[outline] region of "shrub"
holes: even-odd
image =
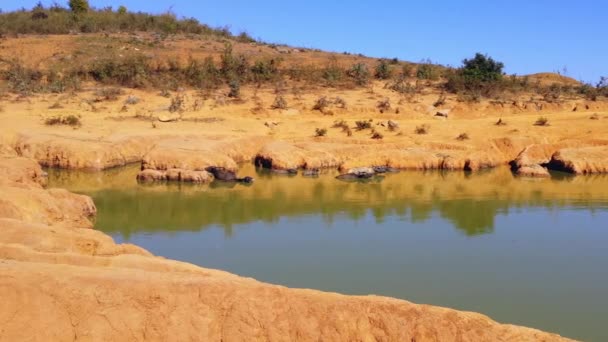
[[[433,104],[434,107],[437,107],[445,105],[446,101],[446,97],[445,94],[441,93],[439,97]]]
[[[384,113],[386,111],[390,110],[391,106],[390,101],[391,100],[387,98],[377,103],[377,107],[381,113]]]
[[[371,121],[367,120],[369,121],[360,120],[362,121],[357,121],[355,122],[356,128],[359,131],[372,128],[371,127]]]
[[[326,135],[327,133],[327,129],[325,128],[316,128],[315,131],[315,136],[318,137],[322,137]]]
[[[598,114],[596,113],[595,113],[591,115],[590,118],[592,120],[598,120],[600,119]]]
[[[273,80],[277,78],[279,74],[279,61],[274,59],[269,60],[263,61],[264,60],[256,61],[251,70],[254,81],[258,82],[267,81]]]
[[[405,94],[412,95],[416,93],[417,91],[416,87],[410,84],[405,81],[405,77],[400,77],[388,86],[391,90],[395,91],[401,94]]]
[[[346,107],[346,101],[340,97],[336,97],[333,101],[334,104],[339,108],[345,109]]]
[[[90,7],[88,1],[86,0],[69,0],[68,4],[72,12],[79,14],[88,12]]]
[[[138,97],[130,95],[130,97],[129,95],[125,101],[125,104],[128,105],[134,105],[140,102],[140,99]]]
[[[362,63],[356,63],[351,67],[347,73],[350,77],[354,79],[357,85],[362,86],[366,85],[369,81],[369,78],[370,74],[368,69],[366,65]]]
[[[433,63],[428,59],[423,61],[417,66],[416,76],[418,79],[425,80],[437,80],[440,76],[439,67]]]
[[[95,92],[95,96],[96,96],[98,101],[106,100],[107,101],[113,101],[117,100],[119,96],[123,94],[123,93],[122,89],[118,88],[109,87],[107,88],[103,88],[99,89]]]
[[[45,124],[50,126],[55,125],[66,125],[70,126],[75,127],[81,126],[81,122],[79,118],[77,116],[73,115],[68,115],[66,116],[58,116],[50,117],[45,120]]]
[[[273,105],[270,107],[273,109],[287,109],[287,102],[284,98],[283,96],[279,95],[277,97],[276,95]]]
[[[544,117],[540,117],[535,121],[534,125],[537,126],[549,126],[549,122],[548,118]]]
[[[215,64],[212,57],[206,57],[202,63],[192,58],[191,58],[183,72],[187,83],[192,86],[202,89],[215,89],[221,82],[221,73]]]
[[[127,8],[123,5],[122,5],[118,7],[117,13],[120,14],[126,14],[128,12]]]
[[[342,128],[344,130],[349,127],[346,121],[344,120],[337,120],[333,122],[332,128]]]
[[[457,136],[456,140],[461,141],[467,140],[469,139],[469,135],[466,133],[461,133],[461,134]]]
[[[491,96],[504,88],[506,82],[502,82],[502,72],[504,64],[495,60],[489,56],[478,53],[471,59],[464,59],[462,67],[455,71],[450,72],[447,77],[446,89],[451,92],[456,93],[464,92],[464,93],[472,96],[472,98],[477,98],[480,96]]]
[[[317,110],[323,112],[331,103],[331,101],[324,96],[318,99],[313,107],[313,110]]]
[[[171,100],[171,102],[169,108],[168,107],[169,112],[183,112],[185,109],[185,97],[182,95],[175,95]]]
[[[383,59],[378,62],[378,63],[376,67],[374,76],[379,79],[386,80],[390,78],[392,74],[392,69],[387,60]]]
[[[494,124],[497,126],[504,126],[508,124],[504,121],[503,120],[502,118],[499,118],[497,122]]]
[[[499,81],[502,77],[502,71],[504,67],[504,64],[496,61],[487,55],[484,55],[477,52],[473,59],[463,59],[463,66],[461,69],[463,75],[467,81],[490,82],[494,82]]]
[[[374,139],[383,139],[383,135],[380,132],[374,131],[373,130],[371,138]]]
[[[142,54],[136,54],[120,58],[116,56],[111,56],[98,60],[91,65],[88,73],[93,79],[99,82],[109,84],[118,84],[126,87],[130,87],[134,88],[143,87],[147,84],[150,76],[153,72],[149,64],[149,57]]]
[[[234,79],[229,82],[229,90],[228,97],[233,98],[240,98],[240,83],[238,79]]]
[[[428,132],[430,128],[428,125],[424,124],[416,127],[414,132],[417,134],[421,135],[428,134]]]
[[[344,70],[338,66],[337,59],[333,56],[328,64],[325,68],[322,73],[322,78],[330,85],[334,85],[342,79],[344,72]]]

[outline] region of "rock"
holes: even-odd
[[[170,113],[172,114],[162,114],[158,116],[157,120],[161,122],[172,122],[177,121],[180,119],[180,115],[175,113]]]
[[[444,110],[440,110],[435,113],[435,116],[439,117],[443,117],[447,119],[449,115],[450,110],[448,109],[442,109]]]
[[[595,147],[569,148],[560,149],[553,154],[548,164],[548,169],[576,174],[585,174],[608,173],[608,146],[599,146]]]
[[[548,170],[540,165],[536,164],[531,164],[533,165],[526,165],[521,167],[516,170],[515,174],[518,176],[527,177],[531,177],[546,178],[550,177]]]
[[[399,172],[399,170],[391,167],[385,166],[374,166],[373,168],[374,172],[379,174],[386,173],[395,173]]]
[[[148,169],[140,171],[137,175],[136,179],[141,182],[147,182],[164,181],[167,179],[166,172],[157,170]]]
[[[171,169],[166,171],[167,181],[175,181],[189,183],[208,183],[213,181],[214,177],[212,174],[206,171],[187,170],[179,169]]]
[[[391,130],[395,130],[399,129],[400,126],[399,125],[396,121],[390,120],[387,123],[389,129]]]
[[[235,181],[237,180],[236,173],[223,167],[222,167],[211,166],[206,168],[206,171],[212,174],[215,178],[216,179],[222,181]]]
[[[174,182],[195,183],[210,183],[214,178],[212,174],[206,171],[201,171],[178,169],[174,168],[165,171],[150,169],[145,169],[138,173],[137,180],[141,182],[176,181]]]
[[[317,168],[313,168],[315,169],[305,169],[302,173],[303,176],[306,177],[318,177],[320,173],[320,170]]]
[[[240,183],[251,184],[254,182],[254,178],[249,176],[245,176],[245,177],[237,179],[237,181],[242,182]]]
[[[350,169],[344,174],[340,175],[335,178],[343,180],[356,179],[368,179],[374,176],[375,172],[373,168],[369,167],[357,167],[359,168],[354,168]]]

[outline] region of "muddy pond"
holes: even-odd
[[[136,166],[95,173],[49,170],[49,185],[89,195],[94,199],[98,209],[96,227],[110,235],[118,242],[134,243],[158,255],[290,287],[311,288],[348,294],[374,294],[402,298],[410,301],[483,313],[500,322],[528,326],[587,341],[608,341],[608,176],[568,176],[555,173],[551,179],[534,180],[514,178],[507,167],[474,173],[452,172],[403,172],[365,183],[338,181],[332,171],[314,178],[273,174],[246,164],[238,174],[255,176],[253,185],[217,183],[209,185],[160,184],[142,185],[135,180]]]

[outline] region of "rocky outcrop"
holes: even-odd
[[[540,164],[544,165],[546,162],[542,156],[540,157],[531,152],[534,150],[534,146],[539,146],[537,145],[533,145],[526,148],[511,162],[510,161],[511,168],[515,175],[525,177],[537,177],[542,178],[551,177],[547,169]]]
[[[350,169],[345,173],[338,176],[335,178],[342,180],[367,179],[372,178],[376,173],[375,169],[370,167],[357,167],[359,168],[354,168]]]
[[[198,171],[178,169],[170,169],[165,171],[148,169],[147,170],[143,170],[137,174],[137,180],[141,182],[154,182],[171,181],[189,183],[208,183],[214,180],[214,178],[212,174],[206,171]]]
[[[596,146],[594,147],[570,148],[560,149],[552,155],[551,159],[548,164],[548,167],[553,170],[566,172],[576,174],[585,174],[608,173],[608,146]]]
[[[21,156],[34,159],[43,166],[70,169],[78,169],[101,170],[140,161],[155,139],[147,137],[123,137],[105,140],[94,140],[76,135],[72,136],[37,135],[32,136],[21,134],[14,147],[17,153]]]
[[[265,145],[257,155],[255,161],[257,166],[273,169],[286,170],[302,168],[307,169],[338,168],[342,170],[373,165],[385,166],[389,169],[427,170],[432,169],[455,170],[467,170],[474,171],[507,163],[510,159],[497,150],[469,150],[454,146],[442,145],[426,147],[411,147],[400,144],[377,144],[379,148],[374,148],[374,144],[367,141],[353,141],[353,143],[321,142],[291,143],[283,141],[276,141]]]

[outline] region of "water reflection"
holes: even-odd
[[[435,213],[453,224],[454,228],[469,236],[491,233],[494,229],[496,216],[517,208],[532,207],[555,209],[566,207],[584,209],[606,208],[608,201],[608,176],[562,177],[540,180],[515,178],[506,167],[471,174],[458,172],[405,172],[388,175],[380,182],[362,183],[337,181],[331,172],[314,179],[299,176],[293,177],[272,174],[246,166],[241,170],[241,174],[255,174],[256,183],[250,186],[238,184],[214,183],[210,185],[169,184],[139,185],[135,180],[136,166],[97,173],[50,171],[50,185],[92,195],[99,210],[96,227],[112,234],[118,233],[127,238],[137,232],[180,231],[199,231],[214,226],[223,227],[226,236],[233,236],[233,226],[257,221],[276,222],[281,218],[320,214],[328,222],[332,222],[337,214],[345,217],[357,222],[371,212],[377,223],[381,223],[390,215],[413,223],[426,221]]]

